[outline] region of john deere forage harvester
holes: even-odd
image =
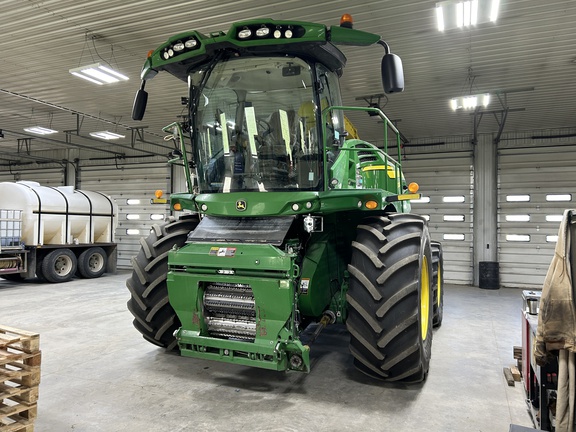
[[[350,349],[358,370],[385,381],[423,381],[429,369],[433,324],[440,324],[442,313],[442,260],[440,243],[431,242],[425,218],[410,213],[410,199],[417,198],[418,185],[405,183],[400,163],[387,154],[389,140],[400,151],[400,134],[379,109],[342,107],[339,82],[346,59],[336,45],[368,46],[378,44],[385,48],[381,68],[384,91],[392,93],[403,91],[402,62],[377,35],[352,29],[350,22],[330,27],[314,23],[257,19],[233,24],[228,31],[205,35],[195,31],[177,34],[150,54],[142,70],[142,85],[135,98],[133,119],[143,119],[147,98],[144,85],[160,71],[167,71],[188,85],[188,120],[165,127],[179,145],[178,162],[184,166],[188,191],[170,195],[171,208],[185,215],[154,228],[133,261],[134,271],[127,284],[132,296],[127,305],[134,316],[134,325],[149,342],[171,349],[178,349],[182,355],[277,370],[310,371],[310,346],[322,328],[332,323],[345,323],[350,333]],[[383,140],[379,147],[349,135],[344,128],[346,110],[366,110],[383,119]],[[318,323],[314,332],[303,332],[313,322]]]

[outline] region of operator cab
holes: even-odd
[[[200,193],[223,193],[243,191],[277,191],[318,190],[324,186],[322,176],[324,162],[321,117],[321,110],[330,106],[341,106],[341,100],[337,74],[320,63],[314,63],[292,56],[249,57],[231,57],[189,72],[191,108],[191,126],[197,163]],[[343,111],[334,111],[333,115],[326,115],[326,134],[329,148],[343,136]],[[338,148],[337,143],[327,154],[328,164],[334,158]]]

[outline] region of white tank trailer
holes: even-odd
[[[36,276],[42,280],[55,283],[68,281],[75,275],[86,278],[96,278],[106,272],[116,273],[116,248],[114,233],[117,223],[117,204],[108,196],[98,192],[82,190],[76,190],[71,186],[52,187],[42,186],[38,183],[29,181],[0,182],[0,277],[9,280],[20,280]]]

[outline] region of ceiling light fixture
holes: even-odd
[[[491,22],[496,22],[498,15],[500,0],[471,0],[467,1],[457,0],[446,0],[437,3],[435,11],[438,31],[442,31],[449,29],[460,28],[460,29],[472,27],[480,23]]]
[[[101,63],[97,63],[68,70],[71,74],[89,81],[99,85],[115,83],[128,80],[128,77],[106,65],[102,65]]]
[[[33,127],[28,127],[23,129],[24,131],[40,135],[47,135],[55,133],[59,131],[39,126],[35,126]]]
[[[490,93],[484,93],[482,94],[471,95],[456,97],[451,99],[450,104],[451,108],[455,111],[459,109],[469,110],[481,106],[486,108],[490,102]]]
[[[107,140],[112,140],[121,138],[125,138],[125,135],[123,135],[108,131],[100,131],[96,132],[90,132],[90,136]]]

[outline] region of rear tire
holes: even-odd
[[[127,280],[126,284],[131,294],[131,298],[127,303],[128,308],[134,317],[133,325],[142,334],[145,339],[154,344],[170,350],[177,349],[177,343],[173,333],[182,325],[169,302],[166,278],[168,270],[168,252],[175,246],[179,247],[183,246],[190,231],[194,230],[199,222],[197,215],[193,215],[177,220],[172,220],[162,225],[154,225],[150,235],[146,239],[141,238],[140,242],[142,246],[137,256],[131,259],[134,270],[131,277]]]
[[[432,274],[433,296],[433,327],[440,327],[443,319],[443,304],[444,288],[443,256],[441,243],[435,241],[431,241],[432,263]]]
[[[49,253],[43,258],[41,266],[42,274],[47,281],[53,283],[67,282],[73,277],[77,269],[77,259],[74,253],[68,249],[56,249]]]
[[[92,247],[82,252],[78,259],[78,271],[81,277],[86,278],[99,278],[106,271],[107,263],[107,253],[100,247]]]
[[[393,214],[386,216],[365,219],[357,228],[357,238],[352,244],[352,258],[349,266],[350,282],[347,295],[348,307],[348,318],[346,324],[351,336],[350,347],[355,366],[362,372],[372,377],[388,381],[421,382],[427,377],[431,353],[432,335],[431,247],[426,221],[420,216],[409,214]]]

